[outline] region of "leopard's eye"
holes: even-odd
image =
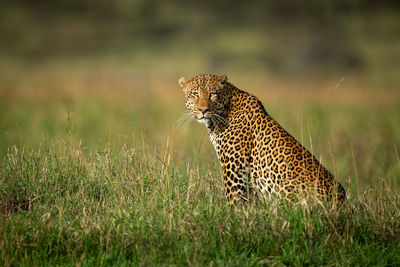
[[[213,92],[211,92],[209,96],[211,100],[212,99],[215,99],[217,97],[217,93]]]
[[[199,96],[199,93],[197,91],[193,91],[192,94],[192,96],[197,97]]]

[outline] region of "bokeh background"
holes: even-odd
[[[84,153],[103,150],[108,146],[129,146],[135,149],[171,150],[174,164],[178,166],[193,161],[205,168],[217,160],[203,126],[193,123],[187,127],[178,123],[181,113],[185,111],[183,95],[176,81],[182,76],[189,78],[199,73],[226,73],[233,84],[258,96],[272,116],[316,154],[342,182],[357,180],[356,189],[363,190],[380,184],[383,179],[399,179],[400,118],[400,6],[398,1],[367,1],[351,0],[329,1],[212,1],[113,0],[63,0],[59,1],[39,0],[33,1],[22,0],[18,1],[2,1],[0,11],[0,157],[4,159],[12,146],[27,150],[34,150],[42,146],[64,143],[78,143]]]

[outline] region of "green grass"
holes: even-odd
[[[64,144],[43,146],[38,150],[27,153],[14,148],[1,168],[3,180],[1,187],[2,224],[0,229],[1,245],[0,264],[7,265],[75,264],[94,265],[155,264],[170,265],[200,264],[233,265],[282,264],[289,265],[381,265],[400,264],[399,244],[400,240],[400,204],[398,191],[390,191],[386,185],[381,192],[355,198],[339,209],[318,204],[288,204],[276,202],[264,202],[232,208],[228,207],[222,195],[222,184],[217,177],[219,173],[215,164],[203,170],[195,164],[177,168],[167,152],[162,155],[126,147],[107,148],[102,152],[96,152],[83,155],[79,146]]]
[[[176,123],[184,109],[183,96],[176,82],[179,75],[156,73],[155,78],[141,75],[123,65],[96,68],[97,63],[81,69],[68,62],[67,67],[41,66],[26,70],[11,66],[8,74],[0,78],[0,182],[0,266],[63,265],[227,265],[400,265],[400,159],[398,150],[400,146],[400,108],[397,90],[364,87],[352,81],[335,88],[336,81],[324,81],[321,87],[315,80],[307,84],[257,79],[249,76],[229,75],[233,83],[259,96],[269,113],[319,158],[345,187],[349,198],[345,205],[339,208],[319,202],[289,204],[276,201],[253,203],[229,208],[224,198],[220,168],[203,126],[192,123],[186,131]]]

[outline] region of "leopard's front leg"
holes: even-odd
[[[249,201],[249,196],[251,192],[250,179],[250,173],[248,161],[248,155],[244,149],[240,151],[230,155],[226,154],[221,158],[221,162],[223,171],[225,194],[226,198],[229,204],[234,204],[238,202],[245,201]]]

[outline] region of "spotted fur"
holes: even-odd
[[[335,181],[331,173],[304,147],[269,115],[258,98],[237,88],[229,82],[226,75],[218,75],[202,74],[188,80],[182,77],[179,82],[185,94],[186,106],[198,121],[205,124],[208,130],[211,141],[215,149],[223,170],[225,189],[225,196],[230,204],[261,195],[267,196],[278,195],[290,200],[301,197],[316,197],[323,200],[343,202],[345,198],[345,189]]]

